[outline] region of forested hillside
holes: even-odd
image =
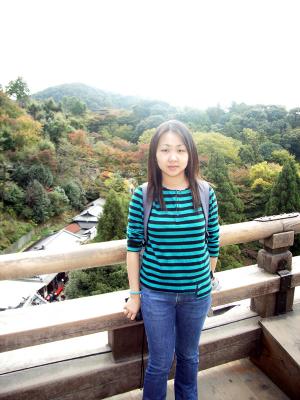
[[[299,192],[300,130],[300,107],[288,110],[281,106],[234,104],[227,110],[212,106],[205,111],[191,108],[178,109],[164,102],[139,99],[111,94],[79,84],[50,88],[32,97],[23,78],[18,78],[0,92],[0,215],[1,219],[0,236],[0,249],[3,249],[36,224],[43,224],[69,212],[82,209],[86,203],[100,196],[106,197],[109,190],[122,194],[119,199],[123,216],[120,220],[125,224],[130,185],[134,186],[146,180],[146,168],[148,144],[154,128],[164,120],[175,118],[184,122],[191,128],[199,151],[201,163],[201,174],[215,186],[220,207],[221,223],[232,223],[251,219],[269,213],[273,214],[300,210]],[[229,246],[223,252],[221,260],[222,268],[241,265],[249,251],[245,247]],[[119,234],[124,237],[124,225]]]

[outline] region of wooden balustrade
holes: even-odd
[[[57,251],[42,250],[38,251],[4,255],[0,255],[0,280],[9,279],[22,278],[31,276],[64,271],[68,271],[85,268],[99,267],[121,263],[125,261],[126,249],[126,240],[114,241],[82,245],[78,248],[62,251],[61,249]],[[259,221],[253,221],[221,226],[220,230],[221,246],[232,244],[245,243],[257,240],[265,239],[277,233],[293,231],[300,234],[300,214],[291,218],[285,218],[263,222]]]
[[[0,314],[0,351],[6,351],[22,347],[39,344],[102,331],[131,327],[132,329],[142,323],[128,320],[123,314],[122,309],[125,297],[129,294],[126,290],[116,292],[53,303],[45,305],[6,311]],[[280,276],[271,274],[254,265],[217,273],[222,285],[221,290],[212,294],[213,307],[249,298],[257,298],[278,293],[280,286]],[[300,256],[293,258],[291,288],[300,285]]]
[[[123,346],[127,339],[142,332],[142,322],[129,321],[123,314],[122,309],[127,290],[28,308],[10,310],[0,313],[0,352],[15,351],[22,348],[39,345],[108,330],[111,344],[112,355],[96,354],[61,362],[61,370],[56,370],[50,364],[36,368],[40,384],[48,394],[53,393],[61,399],[79,399],[78,385],[84,383],[87,398],[96,399],[128,390],[138,386],[140,365],[141,342],[132,340],[124,353]],[[221,283],[221,290],[212,294],[213,307],[251,298],[252,314],[239,321],[227,322],[220,326],[214,326],[203,332],[201,345],[202,357],[201,368],[206,368],[253,354],[259,347],[261,332],[259,324],[261,317],[272,315],[278,311],[285,312],[293,306],[294,288],[300,285],[300,256],[292,258],[288,248],[293,242],[294,233],[300,233],[300,215],[290,218],[283,218],[264,222],[254,221],[231,225],[221,226],[221,245],[244,243],[260,239],[265,247],[259,253],[258,264],[217,273]],[[4,255],[0,256],[0,279],[11,279],[49,273],[116,264],[125,261],[126,245],[125,240],[85,245],[69,251],[41,251]],[[0,383],[0,399],[38,399],[40,395],[35,382],[26,377],[34,374],[29,368],[28,373],[15,371],[15,378],[11,372],[1,378],[10,387],[6,390]],[[61,383],[67,382],[69,392],[65,395]],[[20,385],[16,384],[20,378]]]

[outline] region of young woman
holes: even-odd
[[[152,138],[150,145],[148,167],[148,195],[152,203],[152,207],[148,223],[148,235],[140,267],[140,252],[143,246],[144,234],[142,188],[138,187],[133,194],[129,209],[128,229],[127,264],[130,292],[130,297],[124,308],[124,314],[133,321],[141,306],[149,349],[149,360],[145,376],[143,400],[160,400],[166,398],[167,380],[175,353],[176,357],[175,396],[176,400],[187,399],[192,400],[197,399],[197,377],[199,357],[198,350],[200,335],[211,301],[211,269],[214,270],[219,252],[219,231],[217,201],[214,192],[210,187],[209,199],[208,238],[205,233],[205,220],[201,204],[198,185],[199,179],[199,162],[196,148],[191,135],[186,126],[179,121],[171,120],[160,125]]]

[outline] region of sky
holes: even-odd
[[[59,84],[78,82],[116,93],[166,101],[173,105],[181,107],[188,106],[202,109],[218,105],[225,108],[233,102],[252,104],[277,104],[289,108],[300,106],[300,1],[294,0],[69,0],[0,0],[0,42],[1,46],[0,83],[3,87],[21,75],[27,83],[31,93]]]

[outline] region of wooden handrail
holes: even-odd
[[[87,268],[98,267],[117,264],[125,261],[126,249],[126,240],[114,241],[90,244],[87,244],[74,249],[64,251],[60,249],[55,251],[44,250],[4,255],[0,255],[0,280],[22,278],[37,275]],[[232,244],[245,243],[266,238],[276,233],[292,231],[296,233],[300,233],[300,215],[292,218],[287,218],[272,220],[264,222],[252,221],[235,224],[221,226],[220,230],[221,246]]]
[[[33,307],[10,310],[0,313],[0,348],[2,352],[18,348],[92,333],[107,330],[111,330],[136,325],[137,322],[129,320],[121,313],[125,298],[128,294],[127,290],[104,294]],[[220,291],[211,293],[213,306],[226,304],[236,301],[265,295],[278,292],[280,280],[279,275],[271,274],[253,265],[245,267],[229,270],[217,273],[222,286]],[[292,277],[291,287],[300,286],[300,256],[293,258]]]

